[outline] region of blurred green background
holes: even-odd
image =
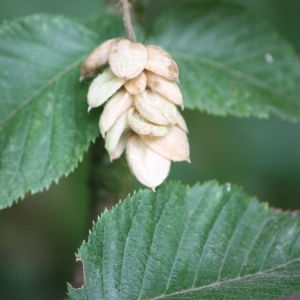
[[[61,299],[65,297],[66,282],[74,282],[74,254],[91,227],[91,212],[93,205],[90,200],[89,188],[90,182],[88,173],[91,169],[91,153],[87,153],[76,171],[53,186],[47,191],[26,198],[8,209],[0,211],[0,299]],[[177,179],[190,184],[200,181],[215,179],[222,183],[229,182],[243,186],[246,192],[273,206],[288,209],[300,209],[300,125],[286,122],[273,117],[269,120],[226,118],[215,117],[197,112],[185,111],[184,113],[190,130],[191,154],[192,164],[182,163],[173,164],[172,172],[170,178]],[[1,0],[0,19],[5,20],[41,12],[63,14],[78,17],[89,17],[95,15],[100,8],[99,0],[82,1],[60,0],[45,1],[39,0]],[[277,29],[294,47],[300,54],[300,19],[298,15],[300,8],[300,1],[264,0],[234,0],[245,5],[254,13],[270,21]],[[126,166],[124,161],[106,166],[106,170]]]

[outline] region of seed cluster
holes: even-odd
[[[88,99],[89,110],[99,106],[106,102],[105,106],[100,118],[99,125],[100,132],[105,140],[105,147],[109,154],[111,160],[119,158],[125,150],[128,164],[132,172],[141,183],[153,189],[164,181],[168,175],[172,161],[189,161],[189,146],[187,138],[187,127],[183,118],[177,109],[176,105],[183,107],[183,100],[181,92],[177,84],[179,74],[177,65],[168,52],[158,46],[145,45],[123,38],[117,38],[106,41],[90,53],[81,66],[81,79],[92,76],[102,67],[106,68],[94,78],[88,90]]]

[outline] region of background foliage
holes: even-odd
[[[89,214],[90,208],[89,197],[86,186],[91,154],[87,155],[82,165],[68,178],[63,180],[50,191],[30,197],[9,210],[0,212],[0,290],[3,297],[18,298],[22,295],[23,299],[41,298],[46,299],[61,298],[65,293],[65,281],[72,281],[73,271],[73,259],[71,253],[75,252],[90,225]],[[269,201],[272,205],[290,209],[299,207],[300,181],[299,134],[299,125],[286,123],[274,117],[267,121],[254,119],[220,118],[210,116],[196,112],[185,111],[190,131],[190,139],[192,143],[192,165],[175,164],[172,170],[171,178],[177,178],[187,183],[194,183],[195,181],[216,178],[221,182],[229,181],[244,186],[247,192],[259,196],[260,200]],[[4,0],[1,5],[0,18],[5,19],[43,11],[83,17],[92,16],[99,7],[98,1],[91,1],[84,7],[80,1],[32,1]],[[238,1],[243,3],[253,12],[271,21],[279,30],[296,48],[299,54],[300,46],[298,36],[299,20],[295,12],[300,8],[296,1],[285,4],[279,1]],[[163,5],[169,5],[167,0]]]

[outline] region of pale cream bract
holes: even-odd
[[[145,45],[123,38],[117,38],[106,41],[90,53],[81,66],[81,80],[91,76],[100,71],[90,85],[87,98],[89,110],[106,102],[104,109],[99,121],[99,127],[101,134],[105,140],[105,147],[109,154],[111,160],[118,159],[126,150],[126,158],[131,171],[140,182],[153,190],[165,180],[169,173],[171,161],[190,161],[189,154],[189,145],[187,137],[187,126],[176,105],[183,107],[183,97],[177,83],[179,74],[177,65],[169,53],[160,47],[152,45]]]

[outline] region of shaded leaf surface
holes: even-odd
[[[97,113],[87,114],[86,96],[87,84],[79,84],[79,67],[88,52],[108,37],[120,35],[120,27],[114,17],[102,17],[102,28],[99,35],[75,21],[59,16],[36,15],[19,20],[2,24],[0,31],[0,99],[1,103],[0,122],[0,207],[5,207],[11,205],[12,201],[24,195],[26,191],[36,192],[48,187],[53,181],[57,181],[61,176],[68,173],[75,168],[89,144],[98,135],[97,122]]]
[[[181,73],[180,80],[185,99],[186,107],[193,109],[197,108],[206,112],[219,115],[227,115],[267,117],[271,112],[286,119],[293,120],[300,120],[300,62],[290,45],[266,24],[248,13],[240,6],[215,2],[185,1],[184,6],[175,7],[169,14],[164,14],[156,24],[149,38],[149,42],[164,46],[172,53],[179,65]]]
[[[95,224],[87,242],[81,246],[78,255],[84,261],[85,284],[83,288],[76,290],[69,287],[69,296],[73,299],[243,299],[269,299],[299,291],[300,287],[300,217],[269,210],[266,205],[252,199],[236,187],[220,186],[214,182],[209,182],[202,185],[196,185],[190,188],[177,183],[168,183],[159,188],[156,193],[142,189],[119,204],[110,212],[106,211]]]

